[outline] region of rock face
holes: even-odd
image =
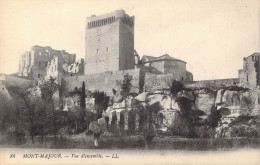
[[[221,137],[222,135],[229,136],[225,131],[231,122],[241,115],[254,115],[259,113],[258,104],[258,95],[260,95],[259,90],[232,89],[220,89],[218,90],[205,88],[207,89],[195,89],[193,90],[189,89],[179,92],[176,97],[171,97],[170,94],[163,91],[156,91],[152,93],[145,92],[138,95],[129,97],[125,100],[120,99],[109,106],[104,115],[108,123],[109,130],[113,133],[113,130],[120,130],[141,131],[143,119],[141,118],[145,111],[150,110],[155,113],[154,116],[157,121],[156,129],[164,131],[173,128],[184,129],[183,123],[185,120],[185,115],[191,115],[195,114],[199,119],[204,119],[198,122],[206,124],[213,111],[217,112],[222,117],[216,130],[217,136]],[[86,103],[87,109],[94,109],[94,99],[86,99]],[[67,100],[67,106],[74,103],[79,98],[73,99],[71,98]],[[181,97],[187,99],[183,103],[181,100],[178,104],[176,98]],[[189,104],[192,106],[182,106],[185,104]]]
[[[180,126],[182,122],[182,118],[180,114],[180,111],[176,110],[161,110],[163,111],[159,111],[159,116],[161,116],[161,124],[160,122],[161,129],[162,131],[166,131],[169,127],[176,127]]]
[[[240,95],[238,91],[232,91],[226,90],[228,91],[225,91],[222,97],[222,103],[226,105],[227,106],[233,106],[231,105],[235,106],[239,106],[240,104]]]
[[[196,91],[195,94],[196,94],[195,103],[197,109],[202,111],[206,114],[208,115],[211,114],[211,110],[215,103],[215,97],[214,93],[208,92],[210,91],[201,90],[200,91]]]

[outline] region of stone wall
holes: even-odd
[[[168,89],[170,86],[172,81],[175,80],[178,76],[171,74],[164,74],[158,75],[151,73],[147,73],[145,74],[144,83],[144,91],[149,92],[153,92],[157,90],[166,89],[164,88]]]
[[[224,79],[208,80],[196,81],[188,82],[184,82],[184,87],[187,88],[193,89],[208,88],[220,88],[224,86],[231,86],[239,83],[239,79],[237,78],[234,78],[230,79]]]
[[[95,91],[95,90],[107,92],[107,95],[112,96],[113,94],[113,89],[118,94],[120,93],[121,89],[121,84],[125,74],[129,74],[133,76],[131,92],[133,92],[138,93],[139,91],[140,69],[134,69],[132,70],[119,71],[109,72],[104,72],[102,73],[85,75],[72,77],[64,77],[66,85],[66,89],[70,92],[74,90],[76,87],[79,88],[82,86],[82,82],[85,81],[85,84],[86,90]]]

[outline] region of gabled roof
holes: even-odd
[[[252,54],[247,57],[244,58],[248,58],[252,56],[260,56],[260,53],[256,52]]]
[[[248,56],[243,58],[243,60],[245,60],[253,57],[257,57],[257,61],[259,59],[260,53],[256,52]]]
[[[163,55],[158,57],[148,56],[144,55],[142,59],[142,61],[145,63],[149,62],[162,61],[179,61],[185,63],[186,63],[186,62],[170,56],[171,55],[165,54]],[[145,62],[143,59],[146,59]]]

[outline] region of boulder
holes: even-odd
[[[179,111],[177,110],[161,110],[163,111],[159,111],[159,117],[161,114],[162,118],[160,123],[162,124],[160,124],[161,130],[166,130],[164,131],[168,130],[164,128],[175,127],[177,127],[181,125],[182,121],[182,119]]]
[[[171,97],[169,95],[159,94],[152,94],[154,95],[149,95],[147,99],[148,99],[148,105],[151,105],[157,102],[161,103],[160,104],[161,109],[171,109],[171,103],[172,105]]]
[[[134,98],[137,100],[141,102],[147,101],[146,100],[149,94],[149,92],[144,92],[140,94],[136,97]]]

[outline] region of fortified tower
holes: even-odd
[[[108,71],[118,71],[123,70],[134,69],[135,58],[134,57],[134,16],[130,17],[129,15],[125,14],[125,10],[118,10],[104,15],[87,17],[86,29],[85,44],[85,74],[93,74]]]

